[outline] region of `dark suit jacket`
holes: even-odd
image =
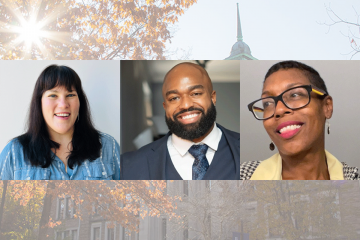
[[[168,138],[171,133],[169,132],[166,136],[139,149],[139,150],[122,154],[120,161],[121,170],[120,177],[123,180],[179,180],[179,174],[173,174],[173,176],[169,176],[166,172],[167,167],[166,164],[172,164],[172,161],[166,161],[169,156],[167,145]],[[224,128],[218,124],[217,124],[226,140],[232,153],[235,168],[234,170],[235,174],[233,179],[225,178],[219,179],[221,169],[222,159],[216,159],[216,153],[210,166],[205,175],[203,180],[222,180],[226,179],[233,180],[240,180],[240,134]],[[217,167],[212,167],[212,165],[217,165]]]

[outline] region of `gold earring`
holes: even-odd
[[[269,147],[272,152],[275,148],[275,146],[273,142],[274,141],[272,141],[269,146]]]

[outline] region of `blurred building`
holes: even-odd
[[[224,60],[256,60],[256,58],[251,55],[251,51],[249,46],[243,41],[243,37],[240,19],[239,6],[238,2],[237,5],[237,41],[232,47],[230,54],[231,55]]]

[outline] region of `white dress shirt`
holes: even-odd
[[[193,141],[183,139],[179,137],[174,134],[172,134],[168,137],[167,146],[169,153],[171,159],[175,168],[183,180],[192,180],[192,166],[195,159],[188,151],[192,145],[205,144],[209,147],[206,153],[206,157],[208,161],[209,165],[210,165],[217,150],[220,141],[222,136],[222,131],[216,126],[215,122],[212,130],[201,142],[197,143],[191,142]]]

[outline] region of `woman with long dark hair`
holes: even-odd
[[[82,87],[80,78],[74,70],[66,66],[52,65],[43,70],[36,82],[30,106],[27,132],[9,142],[0,155],[0,180],[43,180],[47,179],[56,180],[91,180],[120,179],[120,147],[114,138],[95,129],[92,122],[89,104]]]

